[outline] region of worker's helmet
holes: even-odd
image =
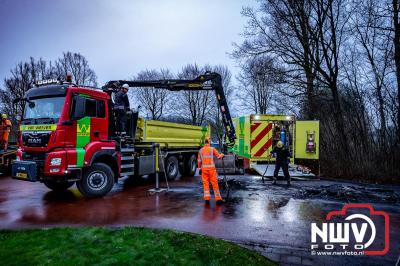
[[[128,90],[129,89],[129,85],[125,83],[125,84],[122,85],[122,88]]]
[[[7,119],[7,114],[3,114],[1,115],[2,119]]]
[[[278,141],[276,145],[278,148],[282,148],[283,146],[283,142],[282,141]]]
[[[211,138],[210,137],[206,137],[205,139],[205,143],[208,144],[212,143],[211,142]]]

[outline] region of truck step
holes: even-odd
[[[122,156],[121,159],[123,161],[128,161],[132,160],[133,162],[134,158],[133,156]]]
[[[136,150],[133,148],[121,148],[121,152],[124,153],[130,152],[134,152]]]
[[[134,175],[134,172],[124,172],[120,173],[120,176],[130,176]]]
[[[134,164],[122,164],[121,167],[121,169],[128,168],[133,168],[134,166]]]

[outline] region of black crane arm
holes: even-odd
[[[107,82],[102,88],[105,92],[111,92],[120,88],[123,84],[127,84],[131,87],[142,88],[150,87],[148,88],[166,89],[172,91],[190,91],[201,90],[199,91],[211,90],[215,91],[217,101],[222,115],[222,119],[229,142],[227,146],[231,147],[235,144],[236,136],[235,130],[225,95],[222,84],[222,79],[219,73],[211,72],[207,72],[204,74],[199,76],[192,80],[176,79],[155,80],[141,81],[116,80]]]

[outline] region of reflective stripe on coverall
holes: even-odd
[[[12,127],[11,121],[7,119],[2,119],[1,123],[0,132],[0,149],[2,149],[5,151],[7,151],[8,147],[8,142],[9,136],[11,129],[11,125]]]
[[[214,162],[214,156],[218,158],[220,155],[215,148],[210,147],[210,144],[205,144],[205,146],[199,151],[198,156],[198,168],[201,168],[202,172],[202,180],[204,192],[204,200],[210,200],[211,196],[209,183],[211,182],[214,192],[215,200],[222,200],[220,193],[218,184],[217,173]]]
[[[11,130],[11,127],[12,125],[10,120],[6,119],[7,120],[2,120],[1,128],[2,130],[2,136],[1,141],[4,142],[8,142],[9,134]]]

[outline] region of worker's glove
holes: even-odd
[[[217,157],[220,159],[221,159],[226,155],[222,154],[221,154]]]

